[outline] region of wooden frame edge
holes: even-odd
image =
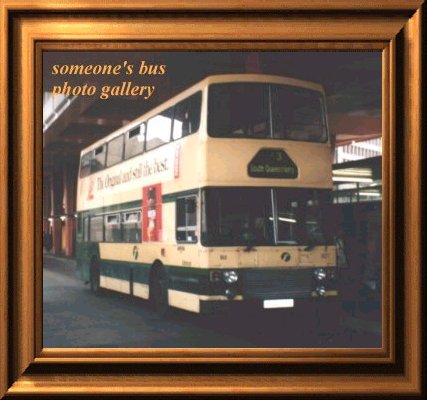
[[[171,374],[121,375],[68,375],[64,376],[52,375],[25,375],[18,379],[9,390],[7,395],[11,397],[35,395],[42,396],[63,396],[68,394],[113,396],[121,394],[126,395],[210,395],[225,395],[233,393],[243,395],[289,395],[293,394],[310,395],[371,395],[375,394],[390,395],[419,395],[421,390],[417,384],[407,376],[359,375],[347,376],[347,380],[342,380],[341,386],[337,386],[337,381],[329,374],[313,375],[266,375],[255,378],[253,374],[193,375],[180,373],[171,378]]]
[[[9,362],[8,358],[9,352],[9,340],[8,331],[9,323],[8,272],[8,193],[3,190],[0,193],[0,210],[3,211],[0,215],[0,397],[6,392],[9,385],[9,372],[8,368]],[[8,25],[7,16],[8,10],[4,4],[0,4],[0,21],[1,25],[0,42],[0,57],[4,62],[0,72],[0,117],[0,158],[0,188],[5,186],[8,181],[8,132],[9,122],[8,118],[9,114],[8,105]]]
[[[290,375],[286,379],[273,376],[261,377],[258,383],[243,388],[240,383],[254,379],[253,375],[229,375],[220,377],[177,375],[175,383],[171,383],[171,375],[156,375],[120,377],[119,381],[115,375],[93,376],[71,375],[59,381],[58,375],[21,374],[30,363],[49,362],[49,351],[41,354],[41,359],[35,359],[34,344],[26,348],[25,354],[12,361],[8,347],[8,329],[0,325],[0,351],[8,350],[0,355],[0,396],[46,395],[85,394],[188,394],[191,390],[195,394],[223,394],[233,391],[243,394],[295,394],[336,393],[327,387],[332,384],[330,376],[304,376],[303,381],[300,376]],[[422,246],[421,216],[422,212],[422,197],[420,185],[423,174],[421,170],[423,154],[421,94],[422,70],[422,12],[420,7],[404,26],[404,76],[408,77],[404,82],[404,127],[405,133],[404,146],[405,212],[409,223],[404,227],[406,280],[405,287],[410,288],[421,280]],[[421,296],[420,291],[405,291],[406,324],[405,329],[405,370],[403,375],[394,377],[375,375],[369,378],[363,375],[352,375],[352,384],[346,384],[342,390],[346,394],[370,394],[374,391],[383,394],[389,394],[392,388],[399,394],[418,395],[422,392],[421,365]],[[0,243],[0,318],[9,327],[8,305],[12,304],[8,296],[8,247],[5,240]],[[0,188],[7,188],[10,183],[8,175],[8,136],[11,122],[3,117],[0,121]],[[8,60],[9,13],[12,8],[1,4],[2,34],[0,56],[4,56],[3,60]],[[0,78],[0,114],[8,117],[8,69],[3,67]],[[7,215],[0,214],[0,237],[8,238],[8,226]],[[0,191],[0,210],[7,211],[8,204],[7,192]],[[395,59],[395,39],[392,39],[388,56],[390,61]],[[395,94],[393,90],[389,95],[390,110],[394,110]],[[392,62],[389,74],[390,83],[395,82],[395,72]],[[391,112],[388,122],[390,130],[395,128],[395,120]],[[31,310],[14,319],[25,318],[32,314]],[[391,182],[390,191],[395,195],[395,183]],[[18,378],[8,390],[11,377]],[[18,181],[22,172],[17,171],[14,176]],[[310,387],[305,381],[309,378],[314,379]],[[394,149],[395,143],[389,143],[389,150]],[[16,300],[15,309],[22,307]],[[99,6],[98,2],[92,1],[95,8]],[[35,290],[27,287],[30,292]],[[117,1],[118,7],[122,1]]]
[[[405,372],[409,385],[416,392],[422,390],[422,324],[421,320],[422,306],[421,288],[422,282],[422,229],[421,225],[423,215],[422,208],[422,192],[421,187],[423,174],[422,170],[423,162],[423,152],[422,123],[423,116],[422,103],[422,19],[423,9],[419,8],[404,27],[404,76],[410,78],[404,81],[404,110],[405,114],[404,127],[405,136],[404,141],[404,184],[405,208],[404,212],[407,220],[404,232],[405,254],[405,290],[405,315],[408,319],[405,323],[405,345],[407,361]],[[420,289],[412,292],[408,289],[419,288]]]
[[[365,11],[414,11],[422,5],[423,0],[378,0],[375,2],[370,2],[363,0],[354,0],[352,1],[340,0],[271,0],[268,2],[260,2],[257,0],[248,0],[245,5],[245,11],[316,11],[320,10],[329,11],[352,11],[356,10]],[[125,11],[131,9],[137,11],[219,11],[243,11],[243,3],[239,0],[217,0],[195,1],[190,0],[179,2],[172,0],[150,0],[133,4],[131,8],[128,0],[115,0],[108,3],[108,9],[112,11]],[[52,0],[38,0],[35,4],[19,0],[4,0],[10,9],[16,9],[23,8],[27,10],[51,10],[55,11],[62,10],[91,11],[96,11],[107,8],[104,0],[69,0],[58,3]]]

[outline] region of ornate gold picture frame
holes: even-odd
[[[1,0],[0,165],[0,395],[10,397],[84,396],[227,395],[318,395],[322,394],[363,395],[420,395],[423,391],[422,365],[423,339],[422,334],[424,289],[422,247],[422,168],[425,142],[422,133],[422,92],[423,88],[422,35],[426,9],[421,1],[388,0],[366,1],[247,1],[244,8],[241,1],[145,1],[136,3],[126,0],[106,3],[97,0],[56,2],[47,0],[31,2]],[[42,347],[42,265],[41,210],[42,150],[41,52],[45,50],[282,50],[341,51],[375,50],[383,52],[383,188],[382,349],[46,349]]]

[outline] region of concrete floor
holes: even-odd
[[[85,348],[89,347],[130,348],[260,348],[358,348],[363,347],[376,348],[381,346],[380,323],[349,315],[344,309],[337,315],[329,315],[322,326],[317,325],[312,313],[304,316],[298,309],[274,310],[258,312],[248,309],[237,313],[220,316],[202,316],[177,310],[169,317],[165,319],[157,317],[150,309],[146,301],[106,291],[99,297],[90,292],[89,286],[74,277],[74,261],[45,255],[43,275],[43,345],[48,348],[57,347]]]

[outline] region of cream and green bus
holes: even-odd
[[[81,153],[77,200],[78,225],[76,238],[78,275],[90,284],[92,290],[108,289],[149,300],[158,314],[165,314],[171,306],[198,313],[217,311],[231,305],[250,305],[259,309],[290,307],[309,299],[314,301],[337,295],[336,249],[328,217],[332,184],[331,156],[323,88],[318,84],[285,77],[257,74],[234,74],[210,76],[85,149]]]

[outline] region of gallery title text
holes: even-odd
[[[130,96],[133,97],[139,96],[148,101],[155,92],[157,86],[150,82],[150,77],[157,76],[161,76],[167,74],[167,66],[164,64],[150,64],[143,60],[138,64],[132,64],[125,60],[121,63],[117,64],[57,64],[53,65],[50,72],[52,76],[60,76],[65,77],[63,82],[58,85],[53,85],[51,91],[53,95],[98,97],[99,99],[104,100],[117,96],[124,97]],[[98,84],[96,77],[100,76],[107,78],[125,76],[124,80],[114,84]],[[81,84],[75,84],[75,76],[81,76],[82,80]],[[146,81],[141,83],[142,76]],[[136,76],[139,82],[135,81]]]

